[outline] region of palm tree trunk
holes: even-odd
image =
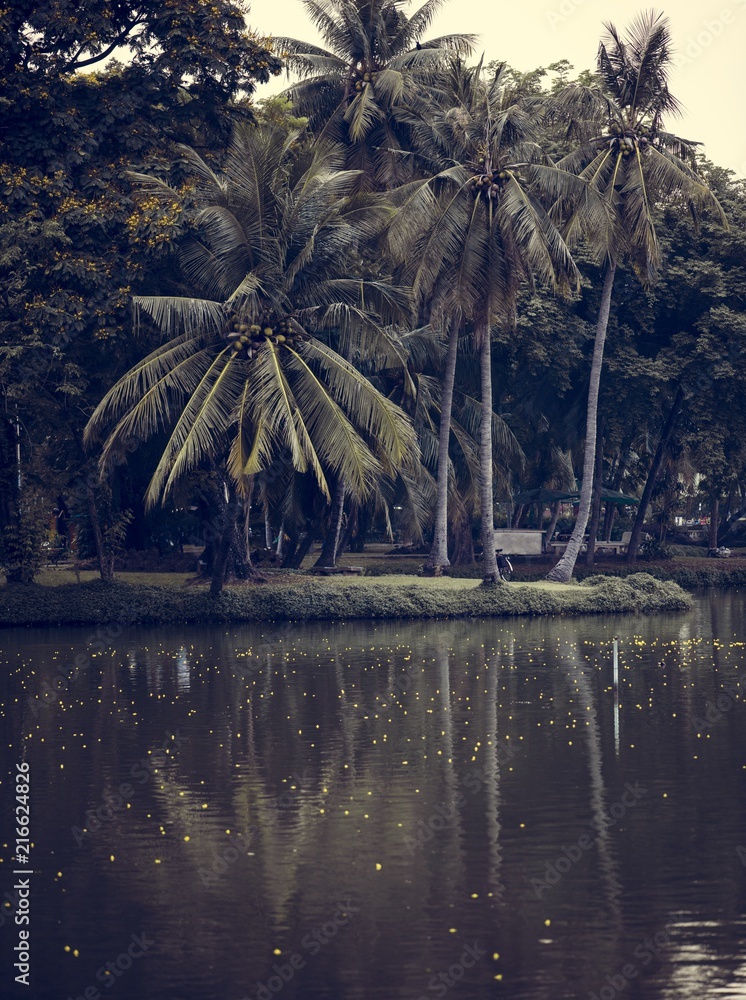
[[[357,523],[358,503],[351,499],[348,507],[346,523],[343,532],[341,530],[336,551],[337,560],[345,551],[349,550],[349,548],[353,532],[356,528]]]
[[[229,488],[229,496],[224,515],[225,519],[223,528],[213,563],[213,571],[210,589],[211,596],[217,596],[221,593],[225,580],[230,551],[233,543],[239,511],[238,494],[231,483]]]
[[[496,558],[494,524],[493,457],[492,429],[493,407],[491,343],[491,309],[488,301],[482,328],[480,350],[481,384],[481,416],[479,449],[480,457],[480,485],[481,537],[483,553],[483,585],[493,585],[500,581]]]
[[[586,560],[586,565],[592,566],[594,562],[596,538],[600,521],[602,480],[603,470],[603,439],[600,433],[601,439],[596,448],[596,459],[594,473],[593,496],[589,527]]]
[[[447,539],[448,533],[448,491],[449,469],[449,447],[453,396],[457,361],[459,326],[452,320],[448,344],[441,399],[436,498],[433,543],[428,559],[423,568],[424,575],[441,575],[443,568],[449,566]]]
[[[685,395],[682,387],[680,386],[663,428],[659,442],[643,492],[629,542],[627,554],[627,562],[632,563],[636,561],[646,514],[662,466],[666,451],[670,442],[683,407]]]
[[[113,558],[108,550],[104,539],[93,487],[91,483],[86,482],[86,497],[89,516],[101,579],[105,584],[113,583],[114,577]]]
[[[597,415],[600,380],[605,342],[608,325],[616,264],[611,262],[606,269],[597,321],[588,397],[582,487],[577,520],[567,547],[561,558],[547,576],[548,580],[559,582],[569,582],[572,576],[588,522],[590,511],[596,448]]]
[[[277,558],[281,559],[283,554],[283,550],[284,528],[285,523],[283,519],[281,522],[277,540],[276,553]]]
[[[708,546],[710,550],[716,549],[718,545],[719,513],[719,501],[716,497],[712,499],[710,515]]]
[[[338,477],[334,488],[330,518],[330,525],[321,550],[319,557],[314,565],[316,567],[335,567],[344,507],[345,485],[343,477]]]
[[[552,516],[544,537],[544,542],[545,546],[552,540],[560,514],[562,501],[557,499],[554,503],[553,508]]]
[[[271,523],[268,505],[265,499],[264,508],[264,517],[265,539],[265,548],[271,549],[272,545],[272,532]]]

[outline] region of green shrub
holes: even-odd
[[[430,587],[426,583],[398,586],[301,579],[297,584],[274,584],[228,587],[215,599],[201,586],[181,590],[116,583],[108,586],[99,581],[50,587],[31,585],[0,588],[0,624],[8,626],[63,624],[67,625],[197,623],[264,621],[476,617],[523,615],[564,615],[685,610],[692,601],[675,583],[658,581],[646,573],[624,579],[597,576],[581,587],[542,589],[515,585],[457,590]]]
[[[647,539],[640,547],[640,557],[647,561],[652,561],[656,560],[661,561],[669,560],[674,556],[671,547],[665,543],[655,539]]]
[[[48,535],[49,513],[49,506],[39,492],[30,487],[24,487],[20,492],[17,509],[13,512],[10,523],[6,525],[0,541],[0,565],[5,572],[7,580],[12,583],[31,584],[45,561],[44,544]]]

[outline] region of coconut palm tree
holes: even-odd
[[[417,297],[428,299],[434,320],[448,327],[450,343],[441,406],[435,539],[431,561],[446,566],[447,471],[457,340],[460,330],[469,329],[480,357],[481,405],[479,436],[481,533],[485,583],[499,578],[495,556],[493,514],[493,409],[491,331],[493,323],[512,323],[520,287],[535,276],[553,286],[565,286],[577,280],[577,271],[563,239],[539,200],[538,191],[547,186],[554,195],[563,190],[566,195],[583,185],[568,176],[541,163],[538,106],[532,100],[516,97],[509,86],[505,66],[498,67],[493,79],[483,80],[481,63],[470,71],[454,60],[452,74],[459,85],[451,88],[451,100],[433,111],[429,136],[420,128],[430,160],[439,167],[429,179],[404,186],[396,197],[400,207],[390,227],[390,242],[397,258],[409,262],[405,270]]]
[[[309,117],[311,127],[321,141],[335,144],[344,151],[346,168],[359,170],[359,188],[365,190],[389,188],[411,176],[411,157],[407,157],[407,130],[412,108],[421,104],[434,75],[451,52],[469,53],[475,40],[473,35],[452,34],[427,41],[420,41],[445,0],[429,0],[410,17],[404,12],[409,0],[303,0],[306,10],[328,46],[324,48],[289,37],[274,38],[275,50],[283,52],[284,64],[300,78],[287,92],[298,113]]]
[[[298,133],[275,127],[247,128],[237,130],[222,173],[216,173],[192,150],[183,153],[195,176],[198,205],[194,236],[183,248],[180,262],[193,295],[138,298],[137,309],[148,314],[169,339],[119,380],[97,407],[86,430],[88,442],[107,433],[101,459],[103,468],[126,441],[147,439],[166,430],[171,431],[146,494],[149,506],[166,497],[181,476],[205,462],[226,460],[228,476],[239,493],[282,452],[297,471],[311,473],[328,502],[333,480],[342,476],[352,496],[366,497],[379,477],[417,460],[416,438],[408,417],[323,339],[327,332],[364,334],[373,346],[381,333],[377,317],[403,314],[409,305],[406,293],[388,283],[348,277],[350,257],[379,225],[382,216],[376,204],[352,206],[348,199],[357,175],[333,170],[328,158],[310,158],[298,143]],[[148,192],[173,200],[179,196],[163,183],[140,177]]]
[[[607,33],[600,45],[597,62],[598,87],[570,86],[555,98],[568,117],[570,129],[581,138],[577,148],[556,165],[577,175],[587,182],[608,207],[608,222],[604,232],[596,228],[593,241],[601,251],[603,276],[589,384],[581,497],[577,519],[569,544],[547,579],[563,582],[570,581],[589,518],[595,457],[598,397],[604,349],[616,269],[623,261],[629,264],[645,287],[653,282],[661,262],[655,224],[655,209],[662,205],[680,205],[683,211],[709,208],[726,224],[717,200],[696,172],[695,144],[664,130],[663,117],[677,113],[681,107],[668,89],[668,72],[671,58],[668,19],[653,11],[638,16],[623,38],[612,24],[605,25]],[[583,233],[583,217],[570,202],[557,207],[569,212],[570,220],[565,235],[569,240]]]

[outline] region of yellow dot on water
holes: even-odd
[[[110,856],[110,860],[112,863],[115,859],[115,856],[113,855]]]
[[[155,859],[155,864],[161,864],[161,860],[159,859]]]
[[[380,863],[376,863],[376,865],[375,866],[377,871],[378,871],[382,870],[382,866]]]
[[[72,953],[74,957],[79,957],[79,950],[74,948]]]
[[[500,956],[498,952],[494,952],[492,956],[493,960],[495,960],[495,961],[499,960]]]
[[[449,933],[457,933],[457,929],[455,928],[449,928]]]
[[[546,919],[544,922],[544,924],[547,928],[548,927],[551,925],[551,921],[550,919]]]
[[[201,807],[202,809],[206,809],[208,808],[208,804],[204,803]]]
[[[183,839],[184,839],[184,842],[188,842],[190,841],[190,837],[189,835],[185,835]]]
[[[72,950],[71,949],[69,945],[65,945],[67,946],[64,946],[64,950],[67,954],[68,953]]]
[[[470,897],[470,898],[475,899],[479,898],[477,893],[472,893]]]
[[[282,954],[281,949],[277,948],[276,947],[273,951],[273,955],[278,956],[279,956]]]

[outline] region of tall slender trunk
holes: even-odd
[[[618,462],[612,481],[612,488],[617,491],[621,490],[625,474],[629,463],[630,449],[630,442],[626,439],[622,445],[619,455]],[[603,534],[604,541],[610,541],[617,510],[617,505],[609,502],[606,506],[606,510]]]
[[[544,545],[548,544],[552,540],[560,514],[562,501],[560,500],[556,500],[553,505],[552,517],[546,530],[544,538]]]
[[[270,549],[272,546],[272,531],[269,510],[265,500],[264,509],[264,518],[265,540],[265,548]]]
[[[719,513],[719,502],[718,498],[713,498],[711,505],[708,544],[709,549],[716,549],[718,545]]]
[[[459,325],[452,319],[449,336],[442,390],[439,435],[436,500],[433,541],[429,557],[422,571],[427,575],[439,575],[445,567],[450,565],[448,557],[448,493],[449,471],[449,449],[453,396],[457,363]]]
[[[285,523],[283,519],[280,525],[277,542],[276,551],[276,555],[278,559],[282,558],[283,552],[284,528]]]
[[[521,522],[525,509],[525,504],[517,504],[512,519],[511,527],[519,528],[521,526]]]
[[[221,593],[225,580],[229,555],[234,539],[239,511],[239,502],[237,493],[234,487],[230,483],[228,500],[224,514],[224,526],[221,533],[214,559],[210,592],[211,596],[217,596]]]
[[[493,455],[492,430],[493,408],[491,341],[491,308],[488,300],[482,327],[479,333],[481,337],[480,352],[481,384],[481,413],[479,450],[480,458],[480,485],[481,537],[483,553],[483,583],[489,585],[500,581],[496,558],[494,526]]]
[[[589,524],[586,564],[590,566],[594,563],[596,539],[600,520],[603,467],[603,437],[599,431],[600,442],[597,443],[596,452],[596,459],[594,471],[593,496],[591,514]]]
[[[350,500],[347,517],[347,523],[340,535],[336,551],[337,560],[349,547],[352,536],[358,525],[358,515],[359,507],[356,501]]]
[[[449,535],[450,535],[452,556],[452,566],[475,565],[475,558],[472,531],[472,517],[460,501],[455,507],[451,520]]]
[[[646,514],[662,466],[666,451],[670,442],[680,415],[683,409],[685,394],[681,385],[677,393],[662,430],[659,442],[643,492],[629,542],[627,556],[627,562],[632,563],[636,561]]]
[[[590,511],[594,468],[595,464],[598,400],[605,342],[608,325],[616,264],[609,263],[605,272],[595,336],[588,397],[583,472],[583,481],[577,519],[568,546],[560,559],[547,576],[549,580],[568,583],[572,576],[588,522]]]
[[[105,583],[112,583],[114,579],[113,559],[107,548],[103,535],[94,490],[91,482],[86,482],[86,498],[89,516],[101,579]]]
[[[341,476],[336,479],[332,499],[329,529],[325,537],[319,557],[314,565],[318,567],[335,567],[343,514],[345,493],[345,485],[344,480]]]

